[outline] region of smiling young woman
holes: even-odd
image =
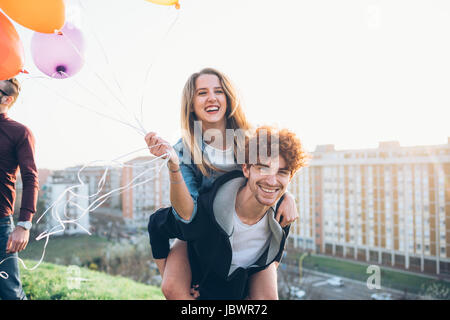
[[[195,162],[198,168],[204,176],[209,176],[217,169],[207,157],[203,157],[202,140],[197,137],[195,131],[195,121],[201,121],[202,132],[212,129],[216,129],[220,130],[222,137],[226,137],[226,129],[247,131],[251,129],[251,125],[246,118],[237,91],[229,78],[221,72],[212,68],[205,68],[199,72],[192,74],[187,81],[183,90],[181,114],[182,140],[185,145],[191,147],[191,157]],[[243,142],[236,138],[233,142],[235,154],[244,148]],[[232,142],[228,141],[225,143],[229,144]],[[219,146],[214,145],[214,147],[219,148]],[[220,148],[225,149],[225,145]],[[195,161],[197,159],[201,159],[201,161]]]

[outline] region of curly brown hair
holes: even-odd
[[[295,134],[287,129],[279,129],[269,126],[261,126],[256,129],[255,132],[246,137],[245,146],[245,164],[248,166],[257,162],[257,156],[263,156],[272,157],[272,151],[278,151],[278,154],[283,157],[287,164],[288,169],[291,173],[291,178],[301,168],[308,165],[307,161],[311,158],[304,149],[300,140]]]

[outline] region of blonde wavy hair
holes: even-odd
[[[247,132],[251,127],[245,116],[237,90],[228,77],[223,73],[213,68],[205,68],[200,71],[191,75],[184,86],[181,105],[181,116],[182,138],[183,144],[189,148],[191,159],[201,159],[201,161],[195,161],[198,168],[204,176],[209,176],[212,171],[222,171],[213,166],[209,160],[203,154],[201,146],[202,141],[194,137],[194,124],[196,117],[193,111],[196,86],[196,81],[198,77],[205,74],[214,75],[218,77],[225,93],[227,104],[227,109],[225,114],[226,120],[226,129],[241,130]],[[238,153],[245,149],[245,141],[234,136],[234,148],[235,158]]]

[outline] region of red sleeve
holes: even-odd
[[[16,154],[19,165],[23,187],[22,197],[19,217],[19,221],[31,221],[34,213],[36,212],[36,207],[39,187],[38,174],[35,162],[35,142],[34,137],[30,130],[27,129],[23,137],[16,147]]]

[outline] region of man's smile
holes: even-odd
[[[264,186],[260,184],[258,184],[258,186],[263,192],[264,193],[270,195],[270,196],[275,194],[281,189],[278,187],[268,186]]]

